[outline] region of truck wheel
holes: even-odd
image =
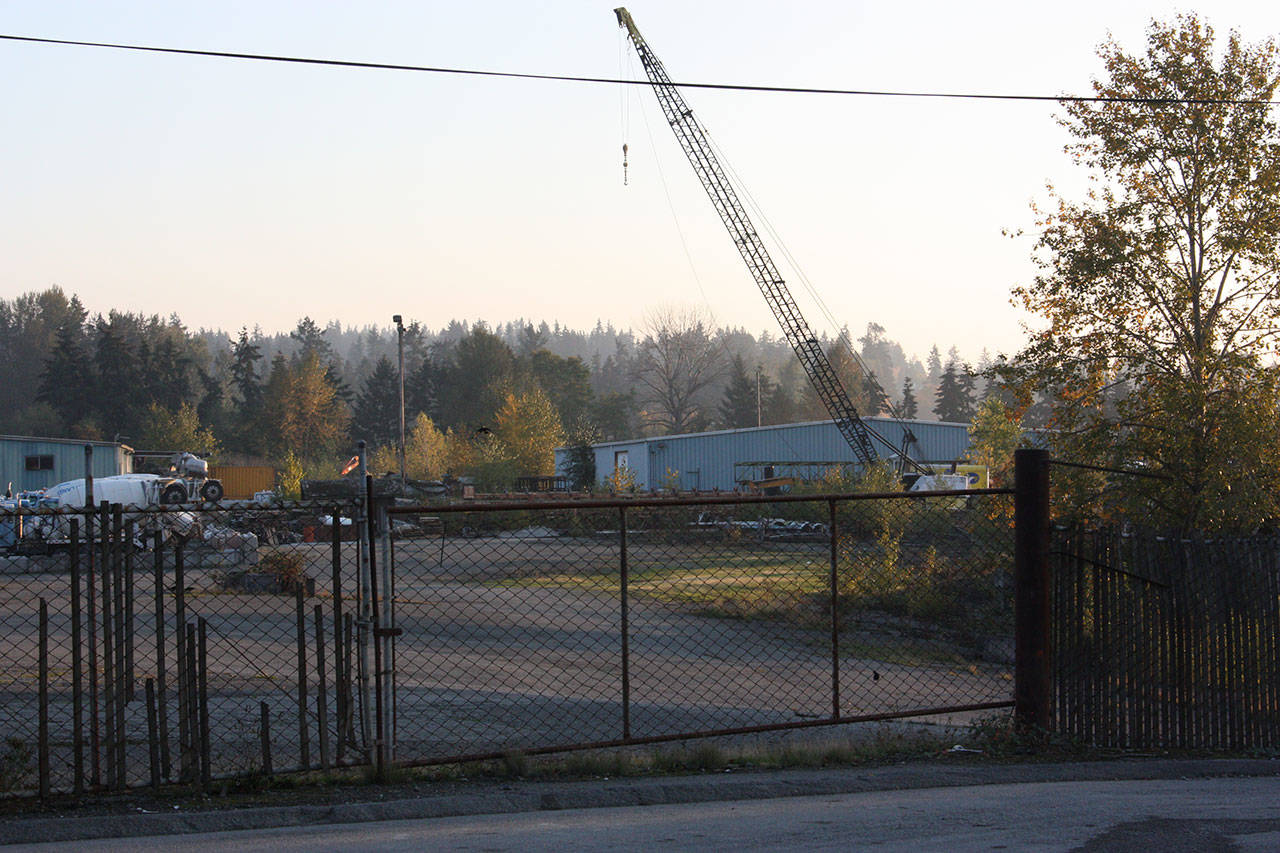
[[[173,483],[165,487],[161,495],[161,504],[180,504],[186,502],[187,498],[186,490],[184,486],[178,483]]]
[[[200,491],[201,497],[205,500],[212,503],[216,503],[223,497],[224,491],[220,482],[211,480],[204,483]]]

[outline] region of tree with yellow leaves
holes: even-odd
[[[554,449],[564,443],[563,429],[553,404],[542,391],[536,388],[520,395],[508,393],[496,415],[495,437],[505,446],[507,455],[516,471],[523,476],[552,476],[555,472]]]

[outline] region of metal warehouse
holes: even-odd
[[[132,469],[133,448],[114,442],[18,436],[0,436],[0,494],[7,490],[14,492],[44,489],[61,482],[84,477],[86,470],[85,446],[92,447],[92,471],[95,478],[130,473]]]
[[[644,490],[677,487],[683,490],[732,490],[742,483],[780,477],[810,478],[820,476],[828,468],[856,464],[856,457],[832,420],[818,421],[607,442],[592,445],[598,481],[610,476],[616,467],[629,467],[635,475],[637,488]],[[909,452],[912,458],[922,462],[949,463],[962,460],[969,446],[968,424],[897,420],[873,417],[863,419],[867,426],[894,448],[902,447],[904,431],[908,427],[917,440]],[[557,474],[566,473],[567,447],[556,450]],[[890,455],[887,447],[881,447],[881,455]]]

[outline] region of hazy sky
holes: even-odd
[[[387,325],[395,312],[435,328],[452,318],[498,322],[524,317],[588,328],[598,319],[637,326],[656,305],[703,304],[720,323],[777,333],[774,322],[647,91],[641,88],[285,65],[0,41],[0,79],[5,80],[0,155],[0,297],[60,284],[97,312],[114,308],[180,316],[191,327],[290,329],[302,315],[354,325]],[[1055,104],[692,91],[685,95],[837,320],[858,334],[873,320],[915,355],[956,344],[967,357],[1018,348],[1022,313],[1009,305],[1009,288],[1032,277],[1031,236],[1011,240],[1000,231],[1031,227],[1030,201],[1045,198],[1046,181],[1070,192],[1081,180],[1065,157]],[[1085,93],[1100,67],[1094,49],[1110,32],[1134,51],[1142,48],[1146,23],[1192,7],[1158,0],[1083,0],[1071,3],[917,3],[732,0],[633,0],[628,9],[674,80],[869,89],[1048,94]],[[611,2],[376,2],[229,2],[0,0],[0,32],[15,35],[521,72],[642,78],[615,22]],[[1280,31],[1280,7],[1254,0],[1198,6],[1221,36],[1234,27],[1253,42]],[[790,282],[813,326],[831,328],[793,274]],[[630,185],[622,185],[621,145],[630,147]]]

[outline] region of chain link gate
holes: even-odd
[[[975,490],[942,499],[893,494],[766,498],[721,497],[395,507],[383,506],[377,530],[385,567],[382,616],[390,756],[400,764],[439,763],[529,753],[940,714],[954,718],[1013,705],[1012,508],[1008,490]]]

